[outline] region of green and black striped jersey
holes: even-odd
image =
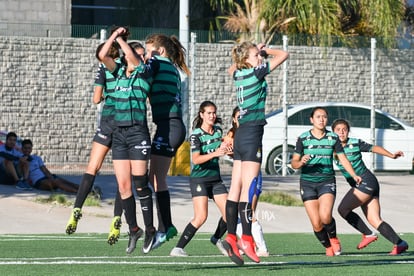
[[[301,179],[310,182],[319,183],[333,178],[335,174],[333,166],[334,158],[333,154],[344,154],[342,146],[338,137],[336,134],[330,131],[326,131],[324,136],[320,139],[315,138],[309,130],[298,137],[294,153],[301,156],[306,155],[310,155],[310,160],[301,169]]]
[[[265,114],[265,105],[267,93],[267,83],[264,77],[270,73],[269,63],[267,62],[256,67],[247,69],[236,70],[233,77],[235,82],[237,103],[240,109],[239,124],[266,125]]]
[[[146,102],[152,80],[148,74],[144,74],[144,65],[142,64],[136,67],[129,77],[127,77],[125,71],[127,67],[125,66],[120,66],[116,72],[116,85],[114,93],[114,121],[116,126],[122,126],[124,127],[136,125],[147,125],[147,109]]]
[[[195,128],[189,139],[192,153],[199,152],[201,155],[206,154],[213,152],[220,147],[222,140],[222,129],[218,126],[214,126],[214,133],[210,134],[199,128]],[[192,182],[197,182],[216,181],[221,180],[219,164],[219,158],[215,157],[206,162],[202,164],[193,164],[193,166],[190,177]]]
[[[95,77],[95,81],[94,86],[101,86],[104,88],[103,92],[104,104],[102,109],[101,118],[102,119],[110,118],[114,113],[114,102],[113,93],[115,92],[116,82],[116,78],[106,67],[103,63],[100,63],[98,70]],[[119,58],[114,61],[120,65],[121,60]]]
[[[346,144],[343,148],[346,155],[352,166],[354,170],[357,175],[361,175],[368,170],[362,159],[362,152],[372,152],[373,145],[365,142],[365,141],[355,138],[349,138]],[[341,171],[345,178],[352,178],[352,176],[347,172],[343,166],[339,161],[340,160],[335,160],[338,167]]]
[[[148,62],[147,66],[149,66],[153,76],[153,80],[149,96],[152,109],[152,113],[153,121],[155,122],[171,118],[182,118],[181,95],[181,80],[179,72],[170,59],[160,56],[153,56]]]

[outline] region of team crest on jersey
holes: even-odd
[[[259,148],[256,154],[256,156],[259,160],[262,156],[262,153],[260,148]]]
[[[348,148],[353,149],[353,145],[352,144],[348,146],[350,147]]]

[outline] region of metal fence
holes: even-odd
[[[11,23],[0,22],[0,36],[22,36],[45,37],[63,37],[86,38],[98,38],[102,28],[108,31],[114,26],[96,25],[66,25]],[[331,37],[329,38],[316,35],[296,34],[298,35],[289,35],[289,44],[292,46],[318,46],[329,40],[329,47],[335,47],[364,48],[370,47],[370,37],[355,36],[345,37]],[[233,42],[237,40],[237,35],[233,33],[223,30],[190,30],[190,32],[196,34],[198,43],[220,43]],[[157,28],[150,28],[130,27],[131,39],[138,40],[144,40],[147,35],[151,33],[160,33],[179,36],[179,29]],[[414,46],[414,37],[407,34],[392,39],[391,47],[399,49],[412,49]],[[275,34],[269,44],[274,45],[281,45],[283,34]],[[391,38],[377,38],[377,48],[387,48],[384,46]]]

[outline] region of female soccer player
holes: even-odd
[[[101,61],[95,79],[95,85],[93,97],[93,103],[97,104],[104,100],[104,104],[99,122],[99,125],[93,138],[92,147],[88,164],[86,171],[83,175],[80,183],[71,215],[66,227],[66,233],[70,235],[76,231],[78,222],[82,216],[82,207],[88,195],[92,190],[96,175],[102,166],[105,157],[112,145],[112,134],[114,127],[112,121],[113,110],[112,95],[115,89],[116,81],[114,77],[108,70]],[[114,244],[118,239],[121,225],[121,221],[120,217],[116,217],[112,222],[111,227],[111,232],[108,237],[108,244]],[[119,50],[112,43],[108,55],[116,62],[120,62]],[[99,56],[100,51],[104,45],[104,42],[96,48],[96,58],[100,61]]]
[[[310,121],[314,127],[310,130],[305,132],[298,137],[291,164],[294,169],[301,169],[300,186],[301,197],[315,234],[317,238],[326,249],[326,256],[341,255],[341,246],[336,231],[336,223],[332,215],[332,211],[336,195],[336,184],[335,173],[333,168],[334,156],[334,152],[352,178],[357,183],[361,183],[361,178],[357,176],[346,156],[341,145],[339,138],[335,133],[326,130],[326,126],[328,121],[328,114],[325,108],[321,107],[315,107],[312,111],[310,117]]]
[[[349,224],[362,233],[362,241],[358,244],[357,249],[362,249],[377,240],[377,235],[371,231],[357,213],[352,211],[360,206],[369,223],[394,245],[390,255],[398,255],[408,250],[408,245],[406,241],[402,240],[389,224],[382,220],[380,213],[379,193],[380,189],[378,181],[374,174],[366,167],[362,159],[362,152],[370,152],[378,154],[394,159],[404,156],[403,151],[398,151],[392,153],[379,146],[369,144],[359,139],[349,137],[350,127],[348,121],[341,119],[336,119],[332,125],[332,130],[338,135],[347,156],[357,174],[361,176],[362,182],[358,185],[345,169],[341,162],[337,161],[336,163],[352,188],[346,194],[339,205],[338,212]]]
[[[179,41],[174,35],[170,37],[162,34],[152,34],[145,39],[147,66],[153,77],[153,81],[149,96],[151,107],[153,121],[157,127],[152,141],[149,180],[156,195],[159,225],[157,234],[154,240],[153,249],[177,235],[177,230],[172,222],[170,200],[170,195],[167,182],[167,175],[172,159],[175,155],[178,149],[185,140],[186,132],[182,117],[181,94],[181,81],[179,69],[189,76],[190,71],[185,62],[185,50]]]
[[[239,246],[249,258],[255,262],[261,262],[256,254],[254,242],[251,231],[252,207],[249,201],[249,189],[252,183],[258,179],[262,158],[262,141],[264,126],[266,124],[265,115],[265,105],[267,89],[267,84],[264,77],[285,61],[288,57],[288,53],[282,50],[268,48],[261,44],[257,46],[250,42],[244,42],[232,48],[232,56],[234,64],[229,69],[229,73],[232,75],[235,82],[237,104],[240,108],[239,125],[234,138],[234,160],[233,164],[231,185],[226,205],[226,215],[227,219],[228,233],[223,243],[232,261],[239,265],[244,263],[238,248]],[[238,218],[240,216],[243,232],[241,239],[237,242],[236,230]],[[274,57],[264,63],[260,63],[259,52],[263,55],[270,55]]]
[[[126,250],[130,255],[135,249],[137,240],[141,237],[143,231],[137,226],[136,215],[136,204],[132,189],[131,176],[141,204],[145,226],[145,238],[142,250],[146,254],[151,248],[155,230],[153,225],[152,210],[152,192],[148,184],[147,168],[151,150],[150,139],[146,116],[146,102],[150,87],[151,79],[144,74],[144,63],[122,36],[127,30],[121,26],[112,34],[99,53],[99,57],[108,69],[117,79],[116,88],[114,94],[114,112],[113,119],[116,126],[113,132],[112,154],[114,169],[125,215],[130,230],[128,246]],[[108,54],[113,40],[119,44],[124,54],[125,60],[121,65],[115,62]]]
[[[194,216],[183,232],[175,248],[172,249],[170,256],[188,256],[184,248],[191,240],[197,231],[204,223],[208,216],[208,199],[212,198],[220,210],[222,217],[225,217],[225,207],[227,196],[227,190],[222,181],[220,173],[219,162],[219,157],[223,156],[232,150],[222,140],[222,129],[217,124],[221,123],[221,119],[217,117],[216,110],[216,105],[210,101],[205,101],[200,105],[198,115],[194,121],[194,129],[190,139],[193,166],[190,177],[190,186],[194,209]],[[219,224],[221,223],[222,219],[220,219]]]

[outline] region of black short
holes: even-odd
[[[371,171],[367,170],[367,171],[363,173],[363,174],[359,176],[362,178],[362,182],[358,185],[352,178],[348,179],[347,180],[350,185],[356,189],[360,191],[373,197],[375,197],[379,198],[380,191],[380,187],[378,181],[376,177]]]
[[[328,193],[332,194],[336,197],[336,179],[334,178],[332,179],[318,183],[314,183],[306,181],[301,180],[300,178],[300,190],[302,201],[304,202],[308,200],[313,200],[317,199],[322,195]]]
[[[119,127],[114,130],[112,137],[113,142],[112,145],[112,160],[149,160],[151,152],[151,146],[149,132],[146,126],[139,125],[135,125],[131,127]]]
[[[0,165],[0,184],[10,185],[14,185],[15,184],[15,180],[14,179],[11,175],[7,173],[5,168],[3,164],[3,162],[1,162]],[[16,173],[17,172],[17,168],[15,165],[16,169]],[[4,161],[3,159],[2,161]]]
[[[186,132],[185,126],[181,118],[172,118],[172,119],[155,122],[157,126],[156,132],[152,141],[151,154],[168,157],[174,157],[177,150],[185,140]]]
[[[114,128],[113,124],[110,121],[106,120],[101,120],[100,125],[97,129],[93,138],[93,142],[95,142],[108,147],[111,147],[112,143],[112,135]]]
[[[262,161],[262,140],[264,128],[264,125],[246,126],[241,125],[237,130],[235,134],[234,141],[234,155],[233,159],[236,160],[247,161],[251,161],[261,163]]]
[[[202,196],[206,196],[212,200],[214,195],[227,194],[227,189],[223,183],[222,181],[207,182],[201,183],[195,183],[190,180],[190,186],[192,197]]]

